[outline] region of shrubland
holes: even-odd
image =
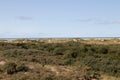
[[[92,80],[91,77],[94,78],[96,78],[96,80],[102,80],[102,75],[106,75],[111,76],[118,78],[120,78],[120,44],[110,44],[106,45],[102,44],[91,44],[81,43],[80,41],[76,42],[72,41],[67,41],[69,42],[59,43],[54,43],[38,42],[18,43],[12,43],[0,42],[0,62],[3,61],[7,62],[3,65],[0,65],[0,74],[5,76],[0,76],[1,79],[14,80],[59,80],[78,80],[83,79],[88,80]],[[68,67],[68,66],[72,67],[72,68],[74,72],[71,71],[71,73],[64,75],[56,75],[55,70],[49,70],[44,66],[48,66],[46,65],[57,66],[55,67],[63,66],[60,68],[64,67]],[[32,69],[31,67],[32,65]]]

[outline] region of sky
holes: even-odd
[[[62,37],[120,37],[120,0],[0,0],[0,38],[43,38]]]

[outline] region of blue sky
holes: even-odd
[[[120,0],[0,0],[0,38],[18,38],[23,37],[21,38],[34,37],[81,37],[120,37]]]

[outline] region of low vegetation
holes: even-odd
[[[84,80],[90,80],[94,79],[98,80],[102,80],[104,78],[101,76],[105,75],[109,76],[114,77],[117,79],[120,79],[120,44],[110,44],[106,45],[102,44],[91,44],[81,43],[81,41],[70,41],[62,43],[50,43],[35,41],[33,41],[25,43],[18,43],[12,42],[10,43],[1,41],[0,44],[0,63],[2,62],[6,63],[3,65],[0,64],[0,79],[13,80]]]

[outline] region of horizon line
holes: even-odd
[[[0,38],[0,40],[8,40],[12,39],[10,40],[15,39],[15,40],[18,39],[119,39],[120,37],[17,37],[19,38],[15,37],[7,37],[9,38],[5,37],[7,38]]]

